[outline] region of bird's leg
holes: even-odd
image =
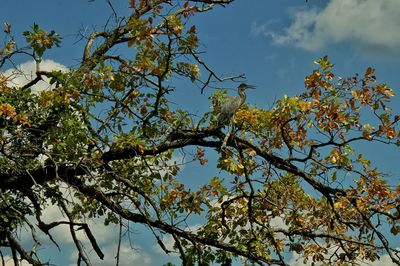
[[[233,124],[232,126],[229,130],[227,134],[226,134],[222,144],[221,149],[222,150],[226,149],[227,143],[227,142],[231,136],[237,135],[235,134],[241,130],[241,126],[239,127],[235,127]]]
[[[234,127],[230,128],[229,124],[227,127],[228,127],[227,134],[225,136],[221,146],[221,150],[224,151],[225,151],[227,147],[227,143],[229,139],[229,138],[233,133],[234,135],[233,128]]]
[[[233,127],[230,134],[231,135],[233,134],[234,137],[242,128],[243,124],[243,122],[241,125],[237,127]],[[237,144],[236,139],[233,139],[235,143],[234,143],[237,148],[238,148],[238,142]]]
[[[227,142],[231,134],[231,131],[229,131],[226,135],[221,146],[221,150],[224,150],[222,151],[226,150],[227,144]]]

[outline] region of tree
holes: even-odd
[[[190,17],[230,3],[234,0],[201,0],[179,1],[155,0],[130,1],[132,16],[121,18],[115,16],[113,25],[87,36],[81,64],[68,72],[40,70],[40,63],[47,50],[62,44],[55,31],[47,32],[35,24],[30,31],[24,33],[28,45],[22,46],[14,42],[10,25],[6,23],[5,44],[0,54],[0,69],[19,56],[28,56],[37,62],[36,77],[23,86],[12,86],[7,76],[0,75],[0,128],[1,132],[0,175],[0,250],[10,250],[15,264],[21,259],[35,265],[44,265],[35,248],[26,251],[20,241],[21,228],[29,228],[36,247],[41,242],[34,237],[40,230],[57,245],[52,236],[52,229],[67,224],[79,255],[78,263],[90,264],[90,258],[84,250],[76,231],[84,230],[92,248],[98,257],[103,258],[104,254],[86,221],[98,217],[104,218],[105,225],[115,223],[124,228],[128,222],[146,225],[156,241],[166,253],[178,252],[183,265],[231,264],[233,258],[240,258],[247,263],[287,265],[286,252],[295,252],[308,261],[330,264],[350,263],[362,260],[376,261],[382,253],[388,254],[394,263],[400,264],[400,255],[388,238],[400,232],[400,186],[393,183],[357,150],[357,143],[389,145],[400,145],[399,116],[392,113],[389,106],[394,93],[386,84],[377,82],[373,68],[369,67],[362,76],[355,75],[346,79],[337,79],[328,58],[324,57],[316,61],[318,68],[305,78],[305,90],[303,94],[278,100],[273,108],[265,109],[244,105],[234,116],[232,130],[222,130],[216,126],[219,109],[227,94],[218,89],[211,98],[213,110],[199,119],[185,110],[173,108],[168,99],[176,90],[170,84],[178,77],[186,79],[199,88],[199,97],[210,84],[235,81],[244,77],[220,77],[201,58],[195,25],[190,24]],[[216,175],[205,179],[203,185],[194,190],[179,179],[179,164],[167,165],[175,150],[194,151],[193,158],[203,166],[216,165],[228,178]],[[64,214],[65,219],[48,223],[43,220],[43,212],[50,204],[57,205]],[[201,215],[205,221],[198,230],[189,230],[186,222],[194,215]],[[38,93],[33,87],[47,77],[52,88]],[[170,234],[175,241],[174,250],[168,250],[160,234]],[[128,46],[132,52],[127,55],[113,53],[115,46]],[[207,155],[215,151],[219,155],[216,163]],[[220,148],[226,137],[226,148]]]

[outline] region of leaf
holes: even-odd
[[[396,131],[394,127],[389,127],[391,128],[387,128],[386,132],[386,136],[388,139],[392,139],[396,137]]]
[[[314,63],[320,66],[324,71],[328,69],[333,67],[334,65],[329,62],[328,56],[325,56],[323,57],[318,60],[314,61]]]
[[[9,22],[5,22],[4,24],[5,28],[4,31],[6,34],[10,34],[11,32],[11,23]]]
[[[399,232],[400,234],[400,226],[393,226],[390,231],[392,234],[397,235]]]
[[[333,181],[336,181],[337,179],[337,172],[335,172],[331,175],[333,176],[331,177]]]
[[[372,67],[368,67],[365,73],[365,78],[369,78],[372,74],[374,74],[375,71]]]
[[[216,176],[214,176],[210,181],[210,186],[213,187],[217,186],[220,182],[219,178]]]
[[[13,118],[17,115],[16,110],[14,107],[7,103],[3,104],[0,104],[0,116],[4,116],[3,115],[8,118]]]
[[[184,4],[184,9],[187,9],[189,6],[189,1],[185,1]]]
[[[196,33],[196,26],[194,25],[192,25],[188,32],[190,33],[194,33],[192,34]]]

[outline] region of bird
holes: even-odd
[[[217,127],[220,128],[230,123],[231,119],[245,101],[246,99],[246,95],[245,90],[248,89],[253,89],[256,87],[255,86],[242,83],[237,87],[238,95],[239,96],[228,96],[225,102],[222,106],[217,120]]]

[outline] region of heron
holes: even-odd
[[[220,112],[218,116],[217,125],[219,128],[229,124],[233,116],[238,110],[246,100],[246,95],[245,90],[248,89],[253,89],[256,87],[251,85],[250,85],[243,83],[237,87],[238,95],[239,96],[229,96],[226,101],[222,106]]]

